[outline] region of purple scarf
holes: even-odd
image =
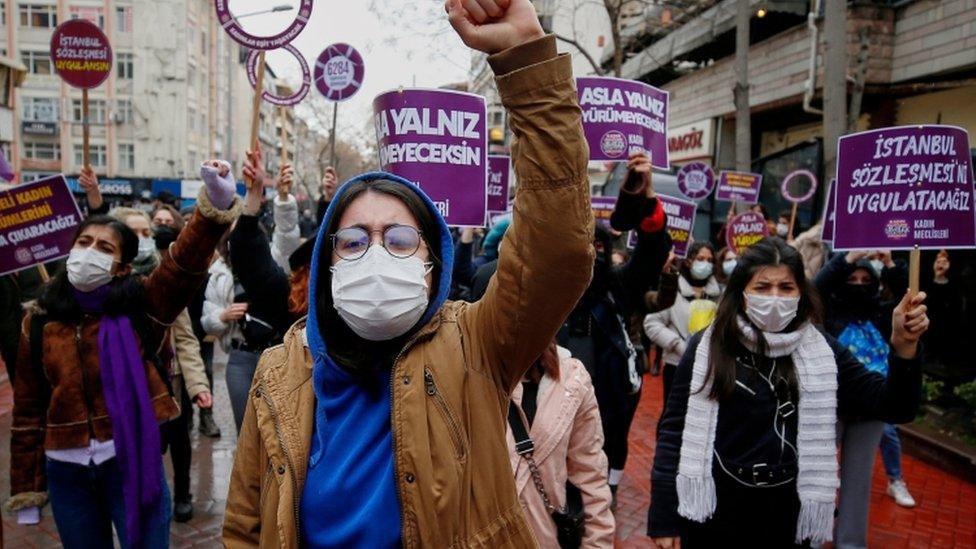
[[[152,517],[163,509],[164,502],[160,501],[163,481],[160,431],[150,397],[144,363],[135,332],[128,317],[103,315],[100,321],[98,341],[100,373],[106,405],[113,429],[113,440],[123,480],[123,491],[126,522],[126,544],[137,548]],[[73,291],[82,311],[89,314],[101,314],[109,289],[107,285],[90,292]]]

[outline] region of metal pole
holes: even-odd
[[[331,142],[330,165],[335,170],[337,161],[336,154],[336,142],[337,138],[336,134],[337,122],[338,102],[334,102],[333,118],[331,132]]]
[[[824,75],[824,117],[823,117],[825,180],[829,180],[835,174],[836,166],[837,143],[840,136],[847,132],[847,84],[846,80],[848,64],[847,43],[847,0],[826,0],[825,9],[824,32],[825,36]]]

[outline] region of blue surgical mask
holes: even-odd
[[[726,276],[731,276],[737,265],[737,259],[728,259],[723,262],[723,271]]]
[[[884,267],[884,263],[880,260],[874,259],[876,260],[870,260],[870,263],[876,274],[880,276],[881,273]]]
[[[691,276],[696,280],[704,280],[710,277],[713,272],[713,264],[708,261],[699,261],[694,261],[690,270],[691,272]]]

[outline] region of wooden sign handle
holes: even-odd
[[[256,151],[260,148],[259,137],[259,131],[260,113],[263,91],[263,84],[265,72],[265,52],[261,51],[258,57],[258,64],[254,94],[252,105],[252,112],[250,142],[250,151]],[[254,184],[263,184],[263,182],[255,182],[249,178],[245,181],[248,189],[252,188]]]
[[[792,206],[790,219],[789,226],[789,230],[787,235],[787,239],[793,238],[794,233],[794,229],[798,211],[798,203],[794,202]]]
[[[50,281],[50,276],[44,264],[37,265],[37,269],[40,275],[43,282],[46,283]]]
[[[920,289],[920,250],[918,246],[916,246],[910,251],[909,274],[909,291],[912,296],[916,295]]]

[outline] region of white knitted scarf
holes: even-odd
[[[839,486],[836,438],[837,365],[833,352],[821,333],[809,323],[790,333],[763,333],[767,345],[766,355],[771,358],[791,355],[799,383],[798,430],[797,438],[798,460],[797,492],[801,503],[795,542],[800,543],[807,539],[817,543],[832,541],[836,490]],[[696,522],[704,522],[714,515],[717,503],[712,467],[719,403],[709,398],[712,384],[704,379],[708,371],[710,340],[714,329],[709,326],[697,347],[684,426],[677,479],[678,511],[681,516]],[[739,327],[743,335],[742,342],[750,351],[757,352],[755,329],[740,316]]]

